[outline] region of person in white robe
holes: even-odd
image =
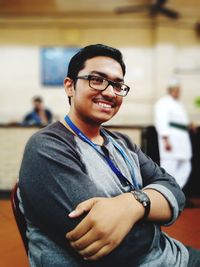
[[[160,158],[160,166],[164,168],[167,172],[176,178],[178,184],[179,184],[182,189],[187,183],[192,169],[191,164],[192,151],[190,138],[188,128],[189,130],[189,119],[185,109],[183,105],[180,100],[180,86],[175,83],[168,86],[168,94],[157,101],[155,105],[155,126],[158,134],[158,138]]]

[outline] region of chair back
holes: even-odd
[[[147,126],[142,130],[142,134],[141,147],[144,153],[148,155],[151,159],[159,165],[160,165],[160,157],[158,141],[158,137],[156,129],[154,126]]]
[[[16,183],[11,192],[11,200],[12,208],[16,223],[22,239],[27,255],[28,253],[28,240],[26,235],[27,225],[26,221],[24,217],[24,215],[20,209],[19,204],[19,200],[17,194],[18,184]]]

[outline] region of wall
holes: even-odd
[[[153,123],[153,106],[157,98],[165,93],[167,82],[170,76],[178,69],[180,72],[175,74],[181,81],[183,89],[182,96],[182,100],[186,105],[192,120],[199,124],[200,122],[199,110],[193,104],[194,98],[199,95],[200,90],[200,70],[199,66],[200,58],[200,51],[199,40],[196,36],[192,24],[173,22],[169,21],[152,23],[150,20],[136,21],[128,20],[118,21],[111,19],[110,21],[85,19],[77,19],[75,22],[73,19],[49,20],[27,18],[25,19],[13,19],[0,21],[0,71],[1,75],[0,84],[0,123],[4,123],[12,121],[20,121],[25,113],[31,109],[31,98],[35,95],[43,95],[46,105],[51,108],[55,115],[56,119],[61,117],[67,112],[69,108],[63,88],[43,88],[40,81],[40,47],[45,46],[82,46],[92,43],[104,43],[115,46],[121,49],[124,55],[127,68],[126,83],[131,86],[131,91],[128,97],[124,99],[124,104],[117,117],[110,122],[116,124],[129,124],[144,125]],[[186,68],[191,70],[187,73],[183,72]]]
[[[68,101],[62,86],[58,87],[45,87],[41,84],[40,53],[40,48],[37,46],[22,47],[14,46],[0,46],[0,58],[2,59],[0,66],[2,77],[0,81],[0,95],[1,93],[0,118],[0,122],[16,121],[20,121],[25,113],[31,108],[31,98],[35,95],[42,95],[44,98],[46,103],[52,110],[56,117],[62,117],[69,108]],[[146,115],[142,113],[142,110],[149,105],[149,99],[151,100],[152,67],[152,50],[149,48],[139,48],[124,47],[120,48],[124,55],[127,67],[126,83],[132,87],[128,97],[124,99],[124,105],[121,110],[117,119],[116,123],[129,123],[134,124],[147,123],[150,121],[150,117],[147,118],[143,117],[152,112],[147,112]],[[132,112],[127,113],[127,107],[131,112],[132,105],[134,105],[134,112],[136,119],[139,115],[143,121],[133,121]]]

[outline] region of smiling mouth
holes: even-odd
[[[111,104],[103,103],[101,102],[97,102],[96,104],[101,107],[106,109],[110,109],[114,106]]]
[[[104,109],[108,109],[106,110],[114,108],[116,105],[117,104],[112,101],[103,101],[99,99],[94,99],[94,103],[100,107]]]

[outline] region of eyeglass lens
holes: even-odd
[[[118,82],[115,82],[107,80],[101,77],[95,76],[90,76],[89,79],[90,87],[92,87],[94,89],[100,90],[104,90],[110,85],[112,85],[113,89],[114,89],[116,94],[121,95],[126,95],[128,90],[128,87],[125,85]]]

